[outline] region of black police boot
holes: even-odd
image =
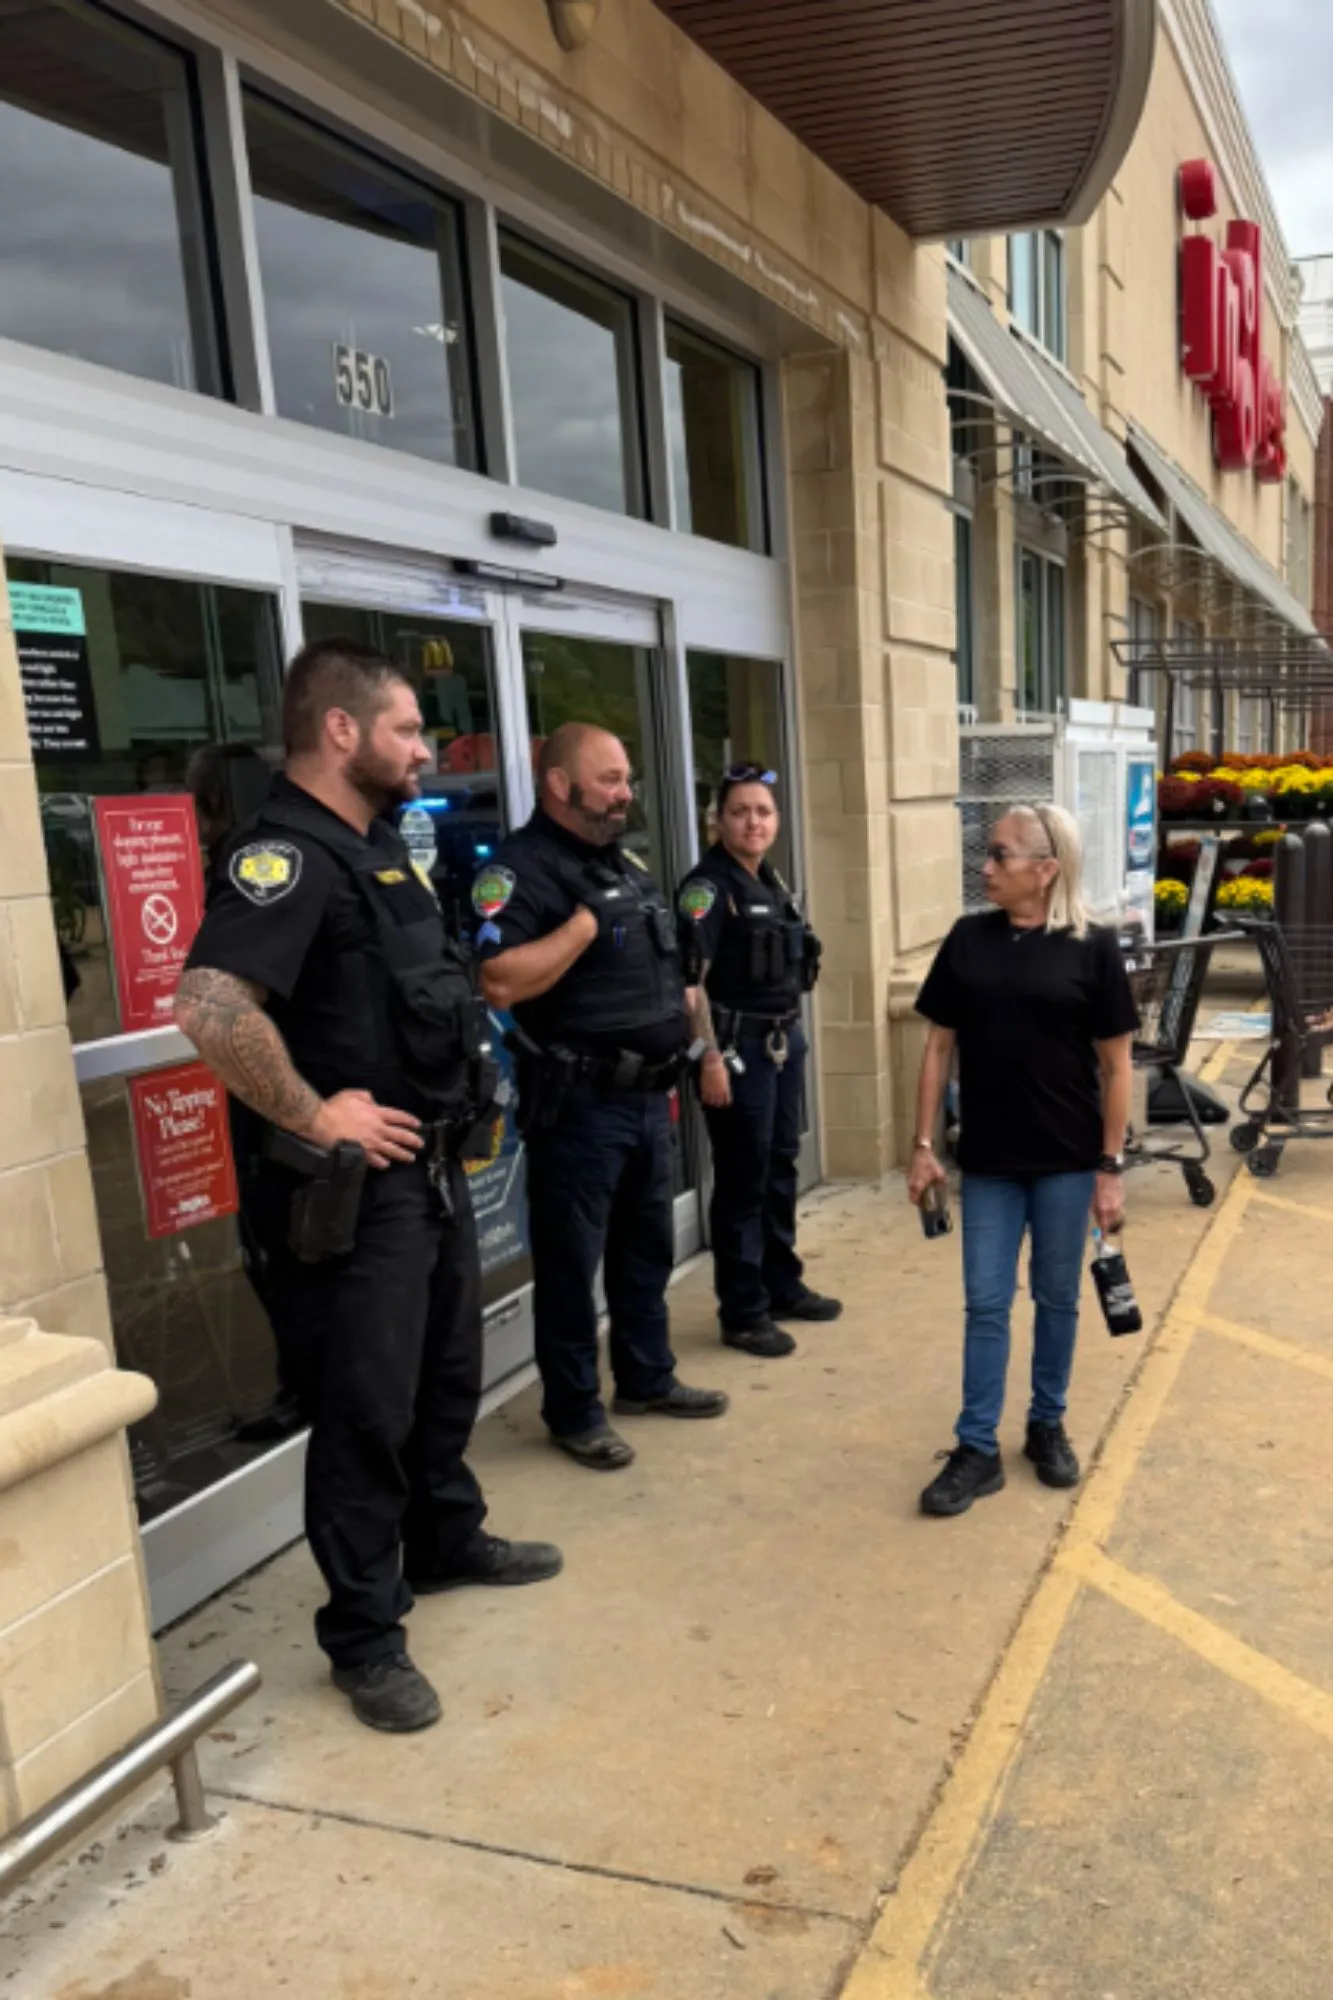
[[[820,1295],[804,1286],[790,1301],[773,1303],[770,1316],[777,1320],[796,1320],[810,1322],[831,1322],[840,1318],[843,1308],[841,1301]]]
[[[729,1397],[723,1392],[688,1387],[675,1381],[663,1395],[644,1400],[629,1399],[617,1393],[612,1406],[615,1413],[626,1415],[659,1414],[680,1419],[704,1419],[720,1417],[729,1407]]]
[[[415,1596],[431,1595],[469,1584],[493,1586],[521,1586],[546,1580],[558,1574],[564,1566],[562,1552],[553,1545],[542,1542],[513,1542],[479,1531],[467,1546],[458,1570],[441,1574],[422,1573],[407,1565],[407,1582]]]
[[[942,1470],[920,1495],[920,1506],[922,1513],[933,1516],[954,1516],[966,1512],[976,1499],[998,1493],[1006,1484],[1000,1453],[989,1455],[961,1443],[953,1451],[939,1454],[946,1462]]]
[[[1029,1420],[1023,1454],[1034,1464],[1039,1481],[1053,1488],[1068,1489],[1078,1485],[1081,1475],[1079,1462],[1069,1442],[1062,1423],[1047,1424]]]
[[[587,1468],[602,1472],[624,1469],[633,1463],[636,1455],[632,1447],[606,1423],[585,1432],[569,1435],[552,1434],[552,1443]]]
[[[761,1358],[775,1358],[784,1357],[796,1351],[797,1341],[775,1324],[771,1317],[767,1316],[741,1328],[723,1328],[721,1337],[724,1345]]]
[[[332,1684],[349,1697],[354,1715],[367,1726],[390,1733],[409,1733],[427,1728],[440,1720],[442,1710],[436,1691],[404,1652],[350,1667],[333,1667]]]

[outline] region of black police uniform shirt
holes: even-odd
[[[316,837],[286,823],[265,826],[262,810],[257,820],[234,835],[212,869],[204,918],[186,964],[226,972],[264,986],[269,996],[266,1009],[282,1035],[298,1073],[324,1096],[352,1087],[369,1090],[379,1102],[425,1115],[429,1109],[403,1071],[389,1007],[373,974],[379,956],[376,924],[348,869]],[[407,924],[438,908],[431,893],[416,875],[404,843],[387,821],[375,820],[364,839],[383,859],[375,877]],[[274,783],[270,801],[295,806],[316,825],[325,818],[343,840],[355,830],[306,791],[280,776]]]
[[[1070,932],[1014,928],[1001,910],[961,918],[943,943],[915,1004],[918,1012],[934,1024],[956,1032],[960,1067],[960,1167],[977,1175],[1011,1176],[1092,1171],[1104,1150],[1100,1073],[1095,1044],[1133,1033],[1139,1021],[1115,933],[1094,926],[1081,941]]]
[[[564,925],[583,904],[599,917],[599,936],[549,992],[512,1009],[519,1027],[543,1049],[559,1044],[590,1055],[625,1049],[657,1062],[678,1053],[688,1042],[684,981],[669,906],[640,863],[618,846],[595,846],[562,828],[539,806],[527,824],[504,839],[474,881],[473,904],[480,925],[475,942],[482,961],[542,938]]]
[[[676,903],[685,950],[693,943],[701,961],[709,965],[705,985],[711,1003],[772,1019],[792,1015],[800,1006],[801,972],[799,958],[788,954],[787,935],[805,932],[788,888],[766,861],[755,877],[719,843],[710,848],[682,883]],[[756,961],[764,969],[760,978],[754,975]]]

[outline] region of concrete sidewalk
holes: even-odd
[[[0,1987],[41,2000],[223,2000],[235,1995],[448,2000],[808,2000],[887,1969],[881,1901],[912,1852],[1070,1511],[1068,1499],[1039,1487],[1020,1455],[1027,1340],[1018,1340],[1005,1441],[1011,1484],[959,1523],[922,1520],[915,1501],[956,1414],[960,1335],[957,1238],[928,1246],[898,1184],[821,1192],[804,1227],[812,1282],[848,1302],[841,1324],[805,1331],[795,1360],[757,1363],[719,1346],[706,1268],[691,1273],[672,1294],[683,1376],[732,1390],[730,1418],[700,1427],[646,1420],[632,1427],[641,1457],[628,1474],[598,1478],[570,1465],[544,1442],[531,1392],[483,1424],[474,1451],[500,1532],[554,1537],[568,1552],[562,1579],[519,1594],[470,1591],[423,1603],[412,1617],[412,1651],[442,1691],[445,1723],[419,1739],[378,1738],[353,1724],[310,1635],[319,1582],[301,1545],[167,1635],[161,1650],[168,1691],[180,1696],[236,1655],[261,1664],[264,1691],[204,1748],[205,1776],[225,1824],[215,1844],[178,1850],[162,1840],[169,1807],[160,1799],[32,1889],[0,1950]],[[1161,1316],[1208,1228],[1173,1169],[1152,1167],[1133,1180],[1133,1275],[1151,1317]],[[1107,1428],[1148,1343],[1110,1340],[1090,1304],[1077,1366],[1070,1430],[1087,1457]],[[947,1990],[984,2000],[1002,1990],[961,1972]]]

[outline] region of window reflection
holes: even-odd
[[[778,773],[777,797],[783,820],[773,859],[780,871],[790,879],[792,810],[785,759],[781,667],[778,663],[692,650],[687,656],[696,823],[701,850],[716,840],[715,797],[719,782],[728,766],[749,761]]]
[[[37,0],[18,6],[11,2],[0,9],[0,247],[0,335],[161,382],[213,392],[219,388],[215,330],[198,192],[196,120],[188,60],[154,37],[69,0]]]
[[[507,235],[500,248],[506,352],[518,478],[525,486],[618,512],[643,512],[631,305],[627,298]]]
[[[119,1029],[95,850],[93,801],[96,796],[185,791],[192,760],[208,746],[249,746],[254,759],[276,739],[276,704],[280,682],[275,605],[264,594],[176,579],[11,557],[6,565],[15,633],[28,704],[57,934],[65,970],[71,1032],[76,1043],[115,1034]],[[35,667],[47,670],[68,699],[65,715],[39,722],[34,704]]]
[[[473,925],[471,887],[476,872],[502,834],[503,823],[491,680],[490,628],[416,614],[306,601],[301,610],[306,641],[348,638],[368,646],[402,666],[418,692],[426,740],[435,752],[435,770],[424,777],[422,808],[402,828],[410,848],[431,877],[447,921],[455,935],[468,936]]]
[[[117,1078],[84,1086],[82,1097],[100,1235],[120,1366],[148,1374],[160,1392],[156,1409],[129,1432],[130,1452],[141,1521],[151,1520],[252,1461],[275,1442],[274,1407],[278,1387],[274,1346],[268,1320],[244,1272],[235,1218],[213,1220],[156,1241],[147,1235],[136,1147],[126,1082]]]
[[[280,415],[455,466],[478,465],[455,206],[446,198],[321,133],[316,127],[247,91],[245,122],[270,351]]]
[[[766,546],[761,473],[758,370],[682,327],[669,322],[666,331],[666,398],[678,528],[732,546],[763,550]]]

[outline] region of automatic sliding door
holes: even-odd
[[[422,798],[399,813],[398,823],[418,870],[431,882],[453,934],[467,938],[474,927],[471,884],[512,819],[505,800],[496,721],[494,636],[488,624],[350,604],[306,601],[301,609],[306,640],[344,636],[372,646],[402,666],[419,692],[426,738],[435,752],[434,768],[423,780]],[[469,1170],[482,1264],[484,1306],[491,1312],[485,1377],[489,1388],[530,1358],[530,1341],[526,1313],[514,1301],[531,1280],[521,1146],[514,1122],[509,1058],[498,1040],[504,1024],[497,1021],[497,1054],[506,1070],[504,1116],[496,1122],[492,1157]]]
[[[669,899],[686,860],[673,833],[680,819],[671,809],[668,772],[660,753],[666,735],[660,652],[656,645],[636,645],[606,638],[522,629],[519,640],[534,762],[543,741],[564,722],[579,721],[601,726],[624,742],[636,778],[635,796],[624,845],[640,858]],[[679,1119],[680,1099],[675,1100],[676,1241],[678,1257],[692,1253],[699,1241],[697,1142],[691,1121]]]

